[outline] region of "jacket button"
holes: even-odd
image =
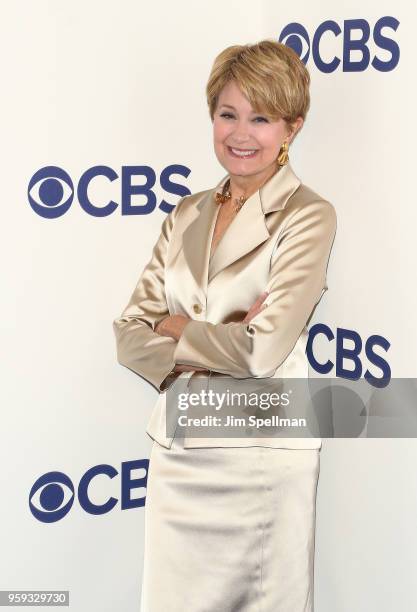
[[[202,311],[202,306],[199,304],[194,304],[193,307],[193,309],[196,314],[200,314]]]

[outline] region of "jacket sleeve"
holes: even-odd
[[[167,250],[178,208],[187,196],[184,196],[167,216],[162,225],[160,236],[156,243],[150,260],[145,267],[130,298],[129,302],[119,318],[113,320],[113,329],[116,337],[117,355],[118,362],[141,376],[150,383],[159,391],[164,390],[167,386],[166,378],[175,366],[174,353],[177,343],[173,338],[159,335],[154,331],[159,321],[170,314],[167,306],[164,281]]]
[[[175,362],[205,368],[238,378],[252,377],[257,378],[271,377],[293,349],[316,305],[327,288],[326,283],[327,266],[337,226],[336,212],[332,204],[324,200],[309,203],[291,212],[278,240],[272,257],[268,285],[264,289],[270,293],[264,301],[268,305],[247,324],[240,322],[213,324],[208,322],[193,320],[187,323],[174,351]]]

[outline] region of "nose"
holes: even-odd
[[[247,143],[250,138],[250,130],[247,122],[243,121],[237,121],[234,128],[233,133],[233,138],[236,145]]]

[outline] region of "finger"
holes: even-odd
[[[268,305],[263,305],[262,303],[266,298],[269,294],[269,292],[265,291],[260,294],[260,295],[252,305],[249,309],[244,319],[243,318],[243,322],[247,322],[251,320],[259,311]]]
[[[253,317],[254,316],[269,305],[265,304],[256,304],[258,305],[253,305],[248,312],[249,315]]]
[[[261,305],[269,294],[268,292],[264,292],[260,294],[260,295],[256,300],[252,306],[253,307],[257,307]]]
[[[259,296],[252,306],[249,308],[248,313],[249,314],[253,315],[254,312],[261,307],[262,303],[266,298],[268,294],[264,292],[261,296]]]
[[[244,320],[242,321],[246,323],[251,321],[254,317],[268,307],[268,305],[267,304],[263,304],[257,308],[252,310],[252,308],[250,312],[248,312]]]
[[[253,310],[255,311],[248,312],[243,322],[246,323],[250,322],[259,312],[259,310]]]

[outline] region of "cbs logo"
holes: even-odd
[[[156,173],[150,166],[123,166],[120,177],[113,169],[107,166],[95,166],[85,171],[80,178],[76,189],[77,199],[82,209],[88,214],[94,217],[105,217],[112,214],[119,207],[122,215],[143,215],[152,213],[157,207],[167,214],[171,212],[175,206],[163,200],[157,206],[157,199],[153,189],[156,182]],[[75,192],[75,186],[69,174],[61,168],[56,166],[47,166],[38,170],[31,178],[28,187],[28,201],[35,213],[46,219],[54,219],[62,216],[68,211],[72,204]],[[91,200],[88,192],[90,184],[96,179],[112,182],[121,178],[121,199],[120,203],[111,200],[103,205],[99,205]],[[184,186],[171,181],[171,175],[176,174],[187,178],[192,170],[182,165],[169,165],[160,174],[160,185],[166,192],[180,197],[191,194],[189,190]],[[133,196],[139,196],[146,199],[144,204],[132,204]],[[143,184],[133,184],[133,177],[139,177],[146,180]]]
[[[48,472],[36,480],[31,489],[29,496],[29,504],[30,510],[34,517],[43,523],[52,523],[60,520],[70,512],[76,496],[82,509],[92,515],[101,515],[111,511],[120,500],[110,495],[105,502],[98,504],[92,501],[89,494],[89,487],[93,488],[92,481],[98,476],[104,476],[111,480],[120,474],[113,466],[102,464],[91,468],[82,476],[76,491],[73,483],[67,475],[58,471]],[[146,490],[149,459],[129,461],[121,463],[120,504],[122,510],[145,506],[145,496],[132,498],[130,493],[135,489],[142,489]],[[140,470],[145,473],[142,477],[132,478],[132,470]]]
[[[334,368],[336,377],[353,380],[357,380],[363,376],[373,387],[383,387],[388,385],[391,378],[391,369],[386,359],[374,350],[378,347],[387,352],[390,346],[390,342],[380,335],[375,334],[368,337],[363,348],[363,341],[359,334],[355,331],[337,327],[336,337],[328,326],[321,324],[314,324],[310,330],[306,350],[309,361],[315,371],[324,375],[330,373]],[[335,363],[329,359],[324,363],[319,362],[314,356],[313,345],[316,338],[322,334],[330,342],[335,341]],[[361,355],[363,349],[368,361],[381,371],[381,377],[374,377],[367,368],[363,374]],[[345,366],[345,362],[350,363],[350,368]],[[351,342],[351,347],[346,345]]]
[[[396,41],[384,32],[384,28],[395,33],[399,25],[399,21],[391,16],[383,16],[376,22],[371,32],[371,25],[364,19],[349,19],[344,21],[342,27],[336,22],[329,19],[318,26],[311,39],[305,27],[299,23],[293,22],[284,27],[279,37],[279,41],[292,48],[300,57],[306,65],[311,55],[316,67],[323,73],[332,73],[341,66],[343,72],[364,72],[370,65],[375,69],[382,72],[392,71],[398,64],[400,56],[400,50]],[[336,38],[340,41],[340,56],[332,56],[325,47],[331,37]],[[371,37],[375,46],[384,52],[380,55],[376,54],[371,58],[369,43]],[[352,58],[355,52],[359,59]]]

